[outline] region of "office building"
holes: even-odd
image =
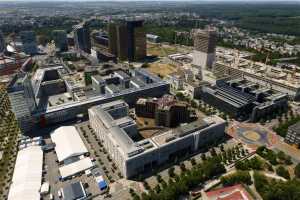
[[[52,32],[52,36],[55,43],[57,49],[58,47],[59,51],[63,52],[68,50],[68,42],[67,35],[66,31],[62,30],[55,30]]]
[[[134,61],[144,59],[146,56],[146,34],[143,25],[143,20],[128,20],[114,23],[110,22],[108,26],[109,42],[109,49],[110,53],[115,55],[121,60],[125,60]]]
[[[31,55],[37,54],[38,52],[37,46],[37,42],[36,35],[34,31],[21,31],[20,33],[22,45],[23,46],[23,50],[26,54]]]
[[[213,73],[217,78],[221,78],[230,76],[234,78],[239,77],[243,77],[244,79],[257,84],[262,85],[270,89],[275,90],[288,95],[289,99],[296,100],[300,100],[300,74],[293,70],[283,69],[279,67],[274,67],[266,65],[263,63],[253,62],[242,58],[238,60],[236,59],[231,59],[233,57],[225,56],[229,58],[220,58],[216,63],[214,67]]]
[[[283,111],[287,109],[288,103],[288,96],[284,94],[259,85],[241,78],[242,79],[237,79],[225,80],[227,79],[218,80],[216,86],[204,86],[202,89],[201,98],[204,102],[217,108],[221,110],[235,118],[240,120],[244,120],[249,119],[254,122],[258,121],[263,118],[270,116],[277,111]]]
[[[4,36],[2,32],[0,30],[0,54],[4,52],[6,48],[6,46]]]
[[[205,29],[206,30],[197,29],[193,31],[194,44],[193,59],[193,64],[202,68],[205,69],[211,70],[215,61],[216,54],[216,50],[217,34],[215,30]]]
[[[300,145],[300,124],[299,122],[295,124],[290,126],[289,128],[288,126],[288,131],[286,137],[285,136],[285,141],[290,144],[293,144]]]
[[[159,97],[169,92],[169,84],[143,69],[136,69],[128,71],[121,71],[119,70],[111,71],[106,74],[99,77],[95,76],[91,79],[93,88],[86,90],[84,79],[78,80],[62,66],[50,66],[46,68],[39,68],[31,79],[26,75],[17,75],[9,85],[8,92],[12,104],[13,110],[16,115],[18,122],[25,128],[21,129],[26,132],[34,125],[43,127],[47,125],[76,119],[78,115],[87,115],[88,109],[93,106],[103,103],[113,101],[122,98],[130,105],[134,105],[138,98],[143,97]],[[103,90],[103,80],[105,85]]]
[[[74,35],[74,40],[75,48],[80,51],[82,51],[89,54],[91,53],[91,43],[90,32],[89,27],[87,23],[82,24],[78,25],[77,25],[73,27]]]
[[[142,137],[135,121],[128,116],[129,106],[122,100],[119,100],[95,106],[89,109],[89,118],[90,124],[99,139],[103,141],[104,146],[110,156],[125,178],[130,178],[145,173],[149,173],[166,163],[171,163],[182,157],[186,157],[196,152],[204,146],[224,137],[225,121],[222,119],[216,116],[207,117],[179,127],[174,129],[163,130],[149,137]]]
[[[153,118],[155,119],[155,123],[157,126],[172,127],[177,127],[180,123],[184,123],[188,122],[189,118],[189,113],[190,115],[188,104],[184,102],[178,101],[176,100],[174,96],[170,95],[165,95],[161,98],[153,98],[149,99],[141,98],[137,101],[136,106],[136,115],[140,117]]]

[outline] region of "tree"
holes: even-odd
[[[206,154],[204,152],[202,155],[201,153],[201,158],[202,160],[206,160]]]
[[[290,179],[290,175],[288,171],[289,170],[286,170],[283,166],[279,166],[276,170],[276,174],[279,176],[283,177],[287,179]]]
[[[241,170],[248,170],[249,169],[247,164],[246,163],[242,161],[239,161],[235,163],[235,165],[236,169]]]
[[[264,175],[257,172],[254,172],[254,184],[256,189],[263,199],[270,200],[280,200],[299,199],[300,183],[300,181],[296,180],[297,179],[291,180],[289,180],[285,182],[281,181],[278,181],[274,179],[267,179]]]
[[[177,94],[176,92],[176,97],[180,100],[184,99],[184,94],[182,92],[178,92]]]
[[[228,186],[234,185],[239,183],[239,184],[243,183],[249,185],[251,185],[252,184],[251,177],[248,171],[237,171],[236,173],[229,175],[221,177],[221,181],[223,185]]]
[[[294,171],[296,177],[299,178],[300,178],[300,163],[298,163],[295,168]]]
[[[148,68],[150,66],[149,63],[145,62],[147,63],[143,63],[141,67],[142,68]]]

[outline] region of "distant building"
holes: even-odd
[[[74,41],[75,47],[77,50],[81,50],[85,52],[86,53],[90,54],[91,52],[91,45],[90,32],[89,27],[87,23],[86,23],[82,25],[77,25],[73,27],[74,29]]]
[[[23,45],[23,50],[26,54],[33,55],[38,53],[37,44],[37,42],[36,35],[34,31],[20,31],[21,41]]]
[[[4,45],[6,45],[5,42],[4,36],[2,32],[0,30],[0,54],[5,51],[6,46]]]
[[[95,46],[91,48],[91,56],[97,60],[97,62],[105,62],[112,61],[116,62],[116,60],[117,60],[115,55],[108,52],[109,51],[105,48],[103,48],[95,47]]]
[[[134,61],[144,59],[146,56],[146,34],[143,25],[143,20],[127,20],[122,22],[114,23],[108,23],[109,45],[108,44],[110,53],[114,54],[121,60],[125,60]]]
[[[58,50],[62,52],[69,50],[68,49],[68,42],[67,35],[66,31],[62,30],[54,30],[52,33],[53,38],[55,42],[56,48],[60,49]]]
[[[155,123],[157,126],[174,127],[178,126],[180,123],[184,123],[188,122],[190,113],[189,111],[188,104],[184,102],[177,101],[174,96],[170,95],[165,95],[161,98],[157,99],[158,98],[146,99],[141,98],[137,101],[136,106],[136,112],[137,116],[150,118],[154,118],[155,119]]]
[[[146,37],[149,42],[158,43],[160,42],[160,37],[156,35],[150,34],[146,34]]]
[[[136,122],[128,116],[129,110],[129,106],[122,100],[118,100],[112,102],[99,105],[89,109],[89,119],[91,127],[93,128],[98,138],[103,141],[104,146],[118,168],[125,178],[131,178],[135,176],[142,175],[142,173],[149,173],[166,163],[171,163],[182,157],[192,155],[205,145],[224,137],[225,121],[217,116],[212,116],[187,124],[181,126],[177,128],[161,132],[149,137],[142,137],[139,132]]]
[[[96,32],[92,34],[92,37],[94,44],[99,45],[104,47],[108,47],[109,41],[108,35],[105,33],[100,32]]]
[[[289,127],[288,130],[287,134],[285,138],[285,140],[287,143],[299,145],[300,143],[300,122],[297,123]]]
[[[193,60],[193,64],[200,67],[208,69],[212,69],[213,63],[215,62],[216,50],[217,34],[215,30],[208,30],[210,29],[204,30],[196,29],[193,34],[194,42]]]

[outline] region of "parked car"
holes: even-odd
[[[61,190],[58,190],[58,197],[61,198],[62,198],[62,194]]]

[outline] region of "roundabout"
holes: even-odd
[[[250,147],[255,149],[260,146],[264,145],[270,147],[277,143],[278,140],[276,135],[271,131],[265,128],[260,125],[256,124],[245,123],[233,122],[228,128],[227,133],[234,138]]]

